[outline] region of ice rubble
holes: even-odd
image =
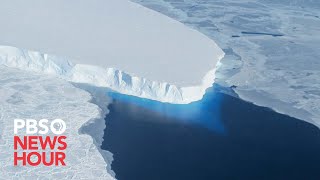
[[[107,152],[100,149],[100,145],[97,139],[101,138],[98,131],[105,127],[104,118],[106,112],[91,102],[92,98],[89,93],[73,86],[68,82],[40,74],[27,72],[0,66],[0,92],[1,96],[0,101],[0,157],[1,161],[0,165],[1,179],[111,179],[115,179],[107,169],[110,169],[110,162],[106,161],[105,156]],[[13,120],[16,118],[27,118],[40,119],[45,118],[51,120],[60,118],[65,120],[68,128],[66,132],[68,147],[66,151],[67,158],[66,159],[67,168],[60,166],[39,166],[34,168],[27,166],[20,166],[14,167],[13,162]],[[94,119],[101,119],[103,123],[96,130],[96,134],[93,138],[86,134],[79,133],[80,127]],[[110,101],[104,101],[105,105]]]
[[[88,83],[98,86],[105,86],[126,94],[172,103],[187,103],[201,99],[207,88],[213,84],[216,64],[224,55],[223,51],[219,48],[213,40],[173,19],[134,3],[124,0],[96,0],[90,1],[84,0],[58,1],[44,0],[34,0],[28,1],[12,0],[3,3],[0,7],[0,21],[3,25],[0,29],[0,44],[19,48],[1,47],[1,62],[7,66],[40,72],[41,71],[56,75],[70,81]],[[47,54],[69,57],[68,59],[55,57]],[[45,53],[41,54],[33,51]],[[32,51],[22,50],[27,49]]]

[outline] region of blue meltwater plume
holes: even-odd
[[[222,94],[217,92],[215,88],[211,88],[207,90],[207,91],[202,100],[194,102],[187,104],[174,104],[164,103],[152,100],[126,95],[121,94],[114,92],[110,92],[107,94],[115,100],[124,102],[130,104],[134,106],[142,107],[155,113],[161,114],[162,116],[166,117],[172,121],[177,121],[174,123],[187,123],[201,126],[208,129],[220,134],[225,134],[226,132],[225,128],[221,120],[220,114],[221,114],[220,110],[222,99]]]

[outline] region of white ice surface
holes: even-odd
[[[221,63],[221,65],[216,74],[216,82],[222,84],[229,86],[237,86],[235,90],[241,98],[262,106],[267,106],[277,111],[312,123],[320,127],[320,38],[320,1],[316,0],[221,0],[209,1],[187,0],[182,1],[170,0],[134,0],[139,3],[165,14],[198,30],[215,40],[219,46],[223,49],[226,54]],[[276,37],[271,35],[247,34],[243,34],[240,32],[266,33],[284,35]]]
[[[29,73],[1,66],[0,67],[0,157],[1,161],[0,166],[0,179],[115,179],[108,173],[107,169],[110,169],[103,156],[106,152],[96,147],[100,142],[88,135],[78,133],[83,124],[88,123],[94,119],[103,119],[105,114],[97,105],[90,103],[91,97],[89,93],[83,90],[76,88],[68,82],[47,76],[33,73]],[[58,118],[64,119],[67,125],[66,133],[68,146],[66,153],[67,157],[66,161],[67,167],[50,167],[40,166],[36,167],[22,166],[13,167],[13,120],[16,118],[27,118],[40,119],[44,118],[52,120]],[[99,127],[104,128],[104,123]]]
[[[126,0],[47,0],[12,0],[8,1],[1,1],[0,8],[0,44],[70,58],[74,64],[82,64],[79,68],[84,68],[83,64],[96,66],[102,69],[111,68],[127,73],[131,77],[144,78],[153,83],[144,83],[145,79],[139,79],[140,86],[145,86],[152,91],[159,87],[163,92],[152,92],[158,95],[152,95],[144,90],[137,92],[131,91],[129,94],[145,97],[167,102],[186,103],[201,99],[205,89],[212,85],[214,80],[213,76],[217,62],[222,58],[224,54],[214,41],[202,34],[166,16]],[[168,88],[176,88],[174,94],[168,95],[173,97],[161,97],[160,93],[170,93]],[[167,86],[172,84],[174,87]]]
[[[203,79],[202,85],[197,86],[185,87],[181,87],[163,82],[152,81],[148,79],[135,76],[113,68],[105,68],[97,66],[80,64],[75,64],[67,58],[44,54],[38,52],[25,50],[7,46],[0,46],[0,65],[4,65],[10,67],[28,71],[54,75],[65,80],[78,83],[84,83],[99,87],[107,87],[124,94],[132,95],[155,100],[166,102],[181,104],[187,103],[201,99],[207,88],[212,86],[215,78],[215,68],[207,72]]]

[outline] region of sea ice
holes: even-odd
[[[216,41],[226,54],[222,61],[216,74],[216,83],[232,87],[241,98],[262,106],[267,106],[277,111],[312,123],[320,127],[320,59],[320,1],[314,0],[241,0],[236,1],[232,0],[201,1],[197,0],[178,1],[174,0],[135,0],[136,2],[165,14],[205,34]]]
[[[89,93],[83,90],[76,88],[69,83],[59,79],[34,73],[30,73],[2,66],[0,66],[0,92],[1,96],[0,101],[0,157],[1,161],[0,165],[1,179],[12,179],[13,177],[17,179],[114,179],[112,175],[108,173],[107,169],[110,169],[110,162],[106,162],[103,156],[106,152],[102,152],[96,137],[93,138],[86,134],[78,133],[83,124],[88,123],[94,119],[100,119],[104,122],[105,113],[97,105],[90,103],[91,97]],[[66,133],[68,146],[66,153],[67,156],[66,161],[67,167],[59,166],[58,167],[52,166],[48,167],[40,165],[36,167],[22,166],[13,167],[13,153],[14,149],[13,144],[13,121],[16,117],[21,119],[31,118],[39,120],[43,118],[51,120],[58,118],[65,120],[67,127]],[[104,128],[106,124],[101,124],[100,127]],[[104,101],[105,105],[109,101]],[[98,136],[99,132],[95,132]]]

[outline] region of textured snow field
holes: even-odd
[[[100,119],[104,122],[105,112],[100,109],[97,105],[90,103],[92,99],[89,93],[83,90],[76,88],[68,82],[51,77],[37,74],[32,74],[18,70],[0,66],[0,128],[0,170],[1,174],[0,179],[114,179],[107,171],[108,166],[103,155],[111,154],[98,148],[101,140],[98,140],[100,135],[93,138],[89,135],[78,133],[83,124],[89,123],[95,119]],[[16,118],[27,118],[40,119],[45,118],[51,120],[58,118],[64,119],[67,124],[67,128],[66,132],[68,147],[66,153],[67,157],[66,161],[67,167],[47,167],[43,166],[35,167],[13,167],[13,120]],[[104,123],[99,125],[102,130],[102,135],[105,127]]]
[[[226,54],[216,75],[216,82],[229,86],[236,86],[235,90],[241,98],[262,106],[267,106],[277,111],[312,123],[320,127],[320,20],[320,1],[314,0],[220,0],[211,1],[197,0],[135,0],[136,2],[165,14],[187,25],[197,29],[216,41]]]

